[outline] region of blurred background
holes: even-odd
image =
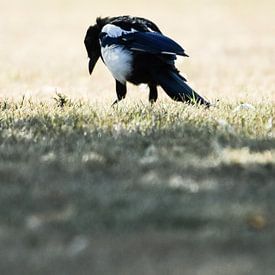
[[[97,16],[129,15],[146,17],[154,21],[164,33],[183,45],[190,58],[180,59],[178,65],[182,73],[194,88],[211,100],[222,99],[228,101],[244,100],[248,101],[274,99],[275,81],[274,67],[275,59],[275,19],[274,14],[275,0],[256,1],[218,0],[203,0],[193,1],[189,0],[153,1],[128,1],[124,0],[110,1],[103,0],[99,1],[87,0],[76,1],[68,0],[13,0],[1,2],[0,19],[0,98],[15,98],[25,96],[47,100],[52,98],[56,92],[61,92],[73,98],[82,98],[94,101],[104,100],[112,102],[115,96],[113,78],[100,61],[94,73],[90,78],[87,67],[87,55],[84,47],[83,40],[88,26],[94,23]],[[131,87],[130,97],[137,97],[141,100],[148,98],[144,88]]]

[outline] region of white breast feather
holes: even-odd
[[[107,46],[103,48],[101,48],[101,53],[104,61],[106,65],[111,72],[114,78],[120,82],[124,84],[126,82],[127,78],[131,73],[132,69],[132,60],[133,58],[130,52],[124,49],[120,46],[112,45],[111,46]]]

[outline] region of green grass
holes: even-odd
[[[36,102],[24,99],[18,102],[7,100],[0,103],[0,175],[1,189],[0,196],[1,206],[0,211],[1,229],[0,240],[6,255],[2,263],[2,274],[5,274],[5,267],[12,262],[12,255],[26,255],[25,260],[17,261],[18,268],[26,261],[28,275],[37,272],[31,260],[37,252],[45,260],[44,273],[50,272],[47,264],[55,259],[69,260],[63,252],[74,248],[75,236],[81,236],[87,243],[99,234],[101,241],[96,246],[107,245],[109,249],[129,251],[122,245],[132,243],[137,247],[135,241],[149,243],[157,249],[159,240],[181,241],[208,245],[201,249],[205,252],[212,247],[218,253],[215,245],[218,241],[226,246],[241,242],[249,248],[256,246],[265,246],[267,252],[275,238],[274,223],[274,211],[275,145],[273,124],[275,109],[273,104],[262,102],[254,105],[255,109],[238,109],[239,103],[231,105],[223,103],[209,109],[170,102],[161,102],[153,106],[123,102],[114,108],[81,101],[73,101],[60,95],[50,103]],[[107,257],[94,255],[107,261],[112,268],[120,268]],[[125,236],[106,241],[110,234]],[[57,250],[60,245],[61,250],[52,256],[48,249]],[[84,255],[88,256],[89,249],[84,246]],[[53,272],[58,273],[58,261]],[[124,268],[130,268],[129,263],[125,263]]]
[[[244,216],[254,209],[262,211],[270,207],[272,196],[268,188],[263,200],[258,197],[257,188],[273,183],[275,173],[274,166],[275,162],[274,133],[271,122],[274,117],[274,106],[263,103],[256,105],[254,109],[236,111],[236,106],[221,104],[208,110],[203,108],[173,103],[161,103],[152,107],[139,104],[133,105],[121,104],[116,108],[95,106],[81,101],[75,102],[67,101],[62,108],[59,103],[10,102],[1,103],[0,130],[0,156],[1,200],[2,204],[1,219],[8,226],[21,226],[30,215],[44,215],[70,206],[79,214],[76,219],[70,218],[65,222],[68,228],[79,233],[99,229],[108,230],[112,229],[157,228],[168,228],[177,229],[202,225],[216,218],[215,209],[236,203],[245,204]],[[209,196],[213,196],[213,205],[198,214],[197,210],[207,202]],[[233,201],[228,192],[234,193],[237,189],[244,191],[235,193]],[[254,199],[259,199],[259,205],[250,202]],[[54,204],[47,203],[53,195]],[[193,202],[188,200],[195,196]]]
[[[209,109],[170,102],[161,102],[153,106],[123,102],[114,108],[78,101],[74,102],[60,95],[51,104],[24,100],[17,102],[3,101],[0,106],[0,197],[1,205],[0,210],[2,250],[7,253],[1,265],[3,275],[7,266],[13,262],[11,255],[25,256],[22,261],[16,261],[16,267],[28,263],[27,274],[38,273],[31,260],[37,252],[45,261],[44,273],[53,272],[59,273],[58,262],[68,260],[68,255],[64,252],[74,248],[75,236],[80,236],[80,243],[95,241],[99,238],[98,248],[105,244],[109,249],[127,251],[132,248],[124,247],[123,243],[137,245],[133,238],[151,245],[155,252],[161,239],[171,242],[180,241],[207,244],[207,251],[218,242],[230,247],[240,241],[249,247],[267,245],[275,239],[275,233],[273,229],[275,209],[274,204],[275,150],[274,125],[275,111],[274,105],[262,102],[249,109],[237,110],[240,104],[230,105],[223,103]],[[94,255],[107,261],[111,269],[118,268],[117,274],[123,271],[107,257]],[[145,273],[153,268],[157,273],[151,254],[148,269],[143,269]],[[110,234],[122,236],[105,242]],[[53,255],[47,249],[57,250],[60,245],[62,250]],[[54,261],[53,271],[49,271],[48,263]],[[84,245],[85,254],[87,258],[89,249]],[[173,260],[180,261],[178,252]],[[38,267],[43,267],[42,261],[38,260]],[[123,268],[130,268],[128,261]],[[20,272],[13,268],[14,274]],[[166,236],[170,231],[175,234]],[[60,270],[66,270],[66,264]]]

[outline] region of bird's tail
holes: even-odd
[[[158,83],[163,89],[167,94],[169,96],[174,100],[176,101],[189,102],[187,103],[206,105],[208,108],[210,105],[210,103],[193,90],[188,84],[187,86],[186,80],[180,75],[176,72],[171,71],[169,72],[156,74],[154,77]]]

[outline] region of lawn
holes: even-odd
[[[275,210],[275,141],[274,58],[275,54],[274,19],[272,15],[273,1],[242,1],[176,1],[162,3],[141,1],[135,4],[121,0],[112,6],[106,0],[96,5],[88,1],[40,1],[28,0],[23,3],[16,0],[11,3],[5,3],[0,13],[0,57],[1,61],[0,84],[0,274],[210,274],[274,274]],[[93,76],[89,77],[83,40],[87,26],[92,23],[97,15],[122,14],[142,15],[156,21],[164,32],[184,45],[191,58],[179,60],[178,66],[194,88],[214,103],[210,109],[173,102],[161,91],[160,100],[152,107],[147,101],[148,92],[146,88],[129,86],[128,98],[115,107],[111,107],[115,95],[113,79],[102,64],[98,64]]]

